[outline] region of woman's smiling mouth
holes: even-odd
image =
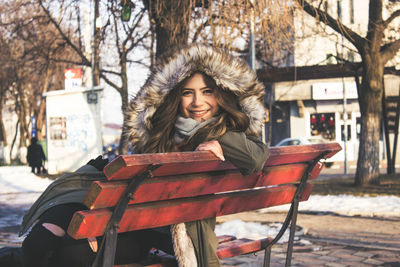
[[[209,110],[205,110],[201,111],[191,111],[189,112],[195,115],[202,115],[206,114]]]

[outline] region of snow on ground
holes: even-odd
[[[5,167],[0,167],[0,203],[15,204],[21,205],[22,204],[32,204],[41,192],[43,192],[46,188],[53,180],[38,177],[32,173],[30,167],[26,166],[7,166]],[[23,197],[17,195],[20,195],[23,194]]]
[[[40,194],[52,181],[48,179],[41,178],[31,173],[29,166],[8,166],[4,167],[0,167],[0,228],[11,225],[19,225],[22,220],[22,215],[37,198]],[[312,195],[308,201],[300,203],[300,211],[317,212],[325,213],[327,212],[353,216],[357,215],[364,216],[376,216],[387,217],[400,215],[400,198],[395,196],[388,196],[368,197],[370,196],[359,197],[347,195],[328,196]],[[251,237],[256,238],[268,236],[275,236],[280,226],[278,225],[264,225],[259,223],[249,222],[246,223],[239,220],[234,220],[217,226],[216,231],[217,235],[234,235],[240,237]],[[287,205],[260,210],[260,212],[273,211],[288,211],[288,205]],[[16,214],[10,214],[4,215],[6,210],[19,210]]]
[[[322,213],[330,212],[342,215],[355,216],[361,216],[374,217],[372,216],[383,217],[400,216],[400,197],[392,196],[380,196],[376,197],[366,196],[361,197],[349,195],[329,195],[325,196],[317,195],[311,195],[308,201],[299,203],[299,210],[302,211]],[[280,205],[282,206],[267,208],[269,209],[260,210],[260,212],[289,210],[289,205]]]

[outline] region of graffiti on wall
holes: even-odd
[[[88,114],[73,114],[66,117],[50,117],[49,122],[49,128],[50,140],[53,145],[57,147],[63,147],[85,152],[88,151],[88,146],[92,143],[96,136],[95,132],[95,128],[93,118]]]
[[[72,148],[76,149],[80,151],[84,151],[84,152],[88,150],[88,144],[92,142],[96,136],[95,133],[95,129],[93,120],[89,114],[76,114],[67,116],[67,141],[66,146]]]

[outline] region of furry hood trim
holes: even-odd
[[[225,90],[231,90],[238,98],[243,111],[250,118],[250,126],[246,133],[253,135],[259,135],[262,129],[265,111],[263,103],[264,99],[264,85],[258,81],[255,73],[249,67],[247,63],[240,59],[231,55],[223,50],[203,45],[196,44],[183,49],[155,68],[154,74],[153,72],[147,82],[138,92],[134,99],[130,102],[126,111],[127,120],[124,129],[124,134],[128,136],[132,144],[139,147],[147,141],[149,137],[150,119],[161,104],[164,98],[177,84],[193,74],[196,71],[201,71],[213,78],[218,86]]]

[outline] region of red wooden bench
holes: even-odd
[[[94,266],[112,266],[114,261],[115,246],[117,231],[122,232],[157,227],[179,223],[291,203],[291,207],[279,233],[274,239],[268,238],[260,240],[236,239],[232,237],[221,237],[218,252],[219,259],[265,250],[265,266],[269,266],[271,246],[277,242],[291,222],[286,264],[290,265],[298,205],[299,201],[307,201],[313,187],[307,180],[317,178],[323,166],[321,159],[331,157],[342,148],[336,143],[281,147],[271,147],[270,156],[261,172],[244,177],[229,161],[222,162],[209,152],[192,152],[147,154],[120,156],[105,167],[104,171],[108,179],[104,182],[97,181],[93,183],[84,201],[89,210],[76,212],[71,220],[68,231],[69,235],[76,239],[80,239],[104,235],[104,240],[99,250]],[[169,256],[147,266],[172,266],[176,263],[173,257]]]

